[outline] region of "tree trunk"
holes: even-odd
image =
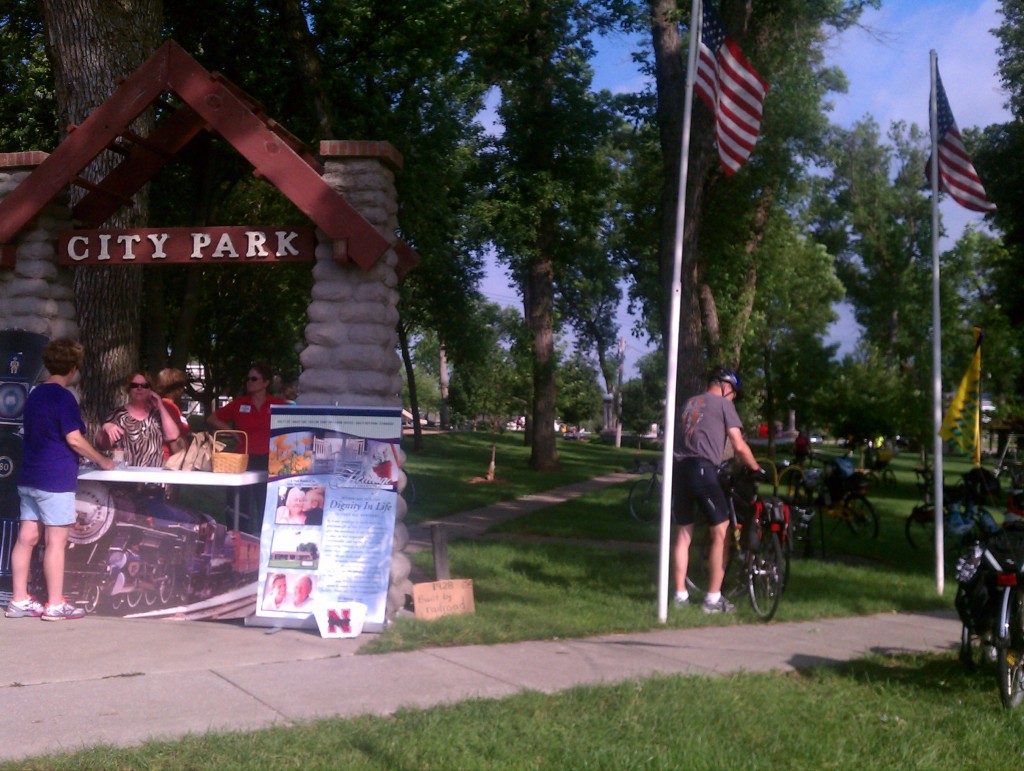
[[[333,114],[330,97],[324,89],[325,81],[322,74],[322,65],[316,41],[310,32],[307,16],[299,0],[277,0],[278,11],[283,21],[283,33],[290,52],[303,75],[302,81],[306,89],[307,96],[315,111],[322,139],[333,139]]]
[[[659,267],[661,288],[661,328],[666,347],[670,337],[670,303],[672,298],[685,88],[685,50],[679,31],[678,12],[675,0],[648,0],[655,58],[655,75],[658,100],[657,115],[664,168],[660,204]],[[705,191],[718,160],[713,145],[713,124],[710,112],[695,104],[691,121],[691,135],[680,282],[680,303],[677,398],[679,404],[705,388],[705,366],[699,296],[697,241]]]
[[[53,70],[59,119],[67,127],[79,124],[115,91],[119,79],[129,76],[157,47],[163,15],[162,0],[125,0],[115,3],[104,0],[42,0],[48,52]],[[75,270],[74,291],[81,339],[87,356],[80,385],[83,415],[91,429],[122,399],[121,381],[139,363],[141,267],[116,267],[108,268],[85,267]],[[147,189],[137,193],[130,206],[123,208],[106,223],[105,227],[135,227],[145,224],[148,212]],[[98,181],[120,162],[120,156],[104,151],[82,174],[87,180]],[[147,137],[153,125],[153,111],[148,110],[131,126],[134,132]],[[72,187],[72,205],[83,196],[84,190]]]
[[[527,315],[527,323],[533,346],[533,390],[534,396],[530,466],[535,469],[547,471],[559,469],[556,446],[556,437],[554,423],[556,415],[556,367],[553,322],[554,278],[553,264],[550,257],[546,257],[548,244],[552,243],[547,234],[552,233],[551,212],[545,212],[542,216],[542,232],[537,251],[538,256],[530,263],[528,279],[529,285]]]
[[[448,369],[445,343],[441,340],[439,346],[439,385],[441,402],[440,407],[439,424],[440,428],[445,429],[450,428],[449,385]]]
[[[405,369],[410,401],[410,410],[412,417],[414,439],[413,444],[414,451],[422,451],[422,428],[420,422],[417,394],[413,364],[411,358],[408,341],[408,335],[404,324],[400,320],[397,328],[402,358]]]

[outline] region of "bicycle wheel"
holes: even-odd
[[[905,524],[905,533],[908,543],[915,549],[926,549],[934,544],[934,507],[928,506],[919,506],[914,509],[911,514],[907,516]]]
[[[702,597],[707,593],[709,581],[708,567],[710,548],[710,532],[706,525],[700,524],[695,529],[690,546],[686,583],[688,591]],[[722,588],[722,593],[731,600],[745,587],[741,577],[741,565],[734,547],[735,541],[730,528],[726,538],[726,565]]]
[[[843,503],[843,515],[851,531],[857,535],[866,534],[873,539],[877,539],[879,526],[878,516],[872,504],[864,496],[857,496],[846,499]]]
[[[1013,589],[1010,594],[1008,611],[1009,625],[1006,638],[999,639],[998,658],[998,681],[1001,702],[1006,709],[1016,708],[1024,698],[1024,596],[1018,589]]]
[[[660,516],[662,495],[662,485],[659,475],[655,474],[648,478],[642,478],[634,482],[630,489],[629,496],[629,506],[631,515],[640,523],[649,524],[658,521]]]
[[[768,621],[775,615],[784,587],[784,558],[777,534],[766,530],[762,534],[757,549],[748,554],[746,562],[747,585],[751,604],[755,613],[764,621]]]

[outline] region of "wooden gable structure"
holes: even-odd
[[[274,185],[334,241],[334,259],[354,262],[366,271],[392,246],[398,252],[400,277],[418,261],[418,254],[397,238],[391,243],[322,178],[323,168],[306,146],[267,115],[255,100],[217,73],[208,72],[177,43],[169,39],[98,107],[0,204],[0,267],[15,267],[16,235],[69,184],[88,191],[71,210],[75,228],[96,229],[123,205],[203,130],[220,135],[253,166],[253,173]],[[80,174],[104,149],[116,152],[124,159],[101,181],[91,183]],[[148,138],[136,135],[129,126],[145,110],[158,102],[167,114],[160,120]],[[169,107],[164,93],[171,93],[181,104]]]

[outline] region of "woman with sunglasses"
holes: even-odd
[[[249,459],[247,469],[251,471],[268,471],[271,418],[270,411],[272,405],[289,404],[285,400],[267,393],[274,374],[266,364],[258,363],[250,366],[246,380],[246,394],[233,400],[210,415],[206,421],[213,430],[234,429],[245,432]],[[240,509],[248,515],[250,533],[261,533],[267,489],[266,484],[242,488],[240,495]]]
[[[207,422],[215,430],[235,429],[246,433],[249,458],[248,470],[266,471],[268,467],[270,436],[270,409],[272,405],[285,405],[288,401],[269,394],[268,389],[272,380],[272,372],[267,365],[257,363],[250,366],[246,380],[246,395],[237,398],[212,413]]]
[[[179,437],[180,431],[176,420],[170,413],[160,396],[152,387],[151,379],[143,373],[135,372],[126,381],[128,403],[114,410],[105,420],[97,437],[97,445],[101,450],[122,449],[128,466],[162,468],[164,461],[164,442],[173,442]]]

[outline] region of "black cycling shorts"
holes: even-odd
[[[728,502],[718,479],[717,466],[709,461],[698,458],[685,458],[675,462],[674,469],[675,479],[673,483],[676,520],[680,525],[696,524],[696,513],[699,508],[710,525],[716,525],[729,520]]]

